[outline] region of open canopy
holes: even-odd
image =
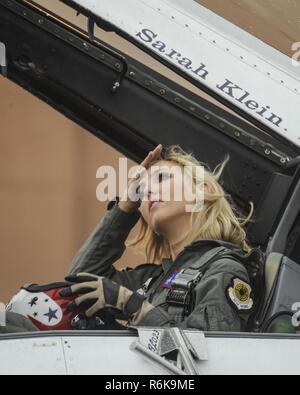
[[[93,39],[93,23],[89,23],[89,33],[63,19],[60,12],[56,14],[28,0],[11,0],[7,2],[0,2],[0,40],[5,68],[0,68],[8,78],[26,89],[133,160],[140,161],[148,150],[160,142],[165,146],[177,144],[192,152],[212,169],[229,153],[231,160],[224,172],[222,181],[224,188],[244,214],[248,215],[251,201],[255,208],[255,220],[248,225],[247,231],[250,243],[266,246],[278,223],[281,219],[283,210],[288,210],[287,203],[292,197],[298,206],[300,200],[295,190],[299,177],[298,171],[300,147],[280,133],[260,122],[260,129],[189,90],[121,51],[111,47],[98,38]],[[292,215],[288,217],[291,223],[279,231],[280,251],[284,250],[290,227],[294,226],[296,208],[291,205]],[[188,72],[184,72],[183,59],[178,56],[177,65],[173,65],[174,71],[188,77]],[[111,24],[93,16],[105,29],[115,29]],[[250,107],[256,104],[245,92],[243,101]],[[242,60],[230,55],[235,62],[232,66],[247,65]],[[293,101],[282,100],[287,109],[295,107]],[[217,42],[207,45],[213,54],[218,47]],[[134,16],[134,21],[142,24],[143,13]],[[117,3],[102,0],[101,4],[107,4],[107,14],[109,15],[109,6]],[[285,91],[285,87],[269,78],[269,82]],[[122,1],[116,15],[126,15],[126,9],[121,9]],[[125,30],[128,25],[124,18],[119,20]],[[151,51],[153,55],[162,43],[157,43]],[[250,110],[242,112],[255,120]],[[281,60],[289,58],[275,51]],[[170,27],[177,26],[171,17]],[[227,88],[235,94],[239,89]],[[126,0],[128,7],[134,0]],[[262,73],[253,68],[258,77]],[[196,85],[198,79],[190,77]],[[74,13],[72,9],[56,2]],[[174,43],[178,49],[179,38]],[[156,56],[163,62],[164,56]],[[130,39],[137,43],[132,36],[127,35]],[[202,72],[206,73],[207,67],[203,67]],[[143,3],[135,0],[136,5]],[[244,77],[245,84],[249,81]]]
[[[193,0],[128,0],[124,1],[114,0],[62,0],[94,18],[102,26],[118,32],[148,51],[162,62],[168,64],[197,84],[266,130],[272,130],[300,147],[300,135],[298,129],[300,114],[298,110],[300,106],[300,69],[289,57],[235,25],[217,15]]]

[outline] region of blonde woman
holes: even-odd
[[[247,241],[243,226],[249,219],[252,213],[245,219],[239,218],[219,182],[226,161],[220,165],[212,172],[192,155],[175,146],[164,149],[160,144],[143,162],[135,180],[131,182],[124,196],[109,207],[107,214],[76,256],[73,267],[67,280],[74,284],[62,291],[62,296],[77,296],[74,302],[70,303],[69,310],[84,307],[87,317],[93,316],[103,309],[109,307],[121,312],[130,325],[155,327],[174,326],[182,328],[194,328],[206,331],[243,331],[253,310],[255,302],[245,264],[252,258],[252,250]],[[116,270],[112,264],[122,256],[126,246],[137,249],[144,253],[147,263],[132,269]],[[182,193],[182,199],[177,199],[175,193],[185,188],[194,193],[194,210],[187,209],[191,202]],[[141,229],[135,240],[127,241],[129,233],[139,220]],[[164,186],[167,182],[170,192],[168,199],[164,198]],[[140,199],[131,198],[138,190]],[[202,166],[203,172],[198,173],[196,169]],[[186,167],[190,171],[182,172]],[[177,177],[180,172],[183,176]]]

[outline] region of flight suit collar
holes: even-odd
[[[170,258],[164,258],[161,263],[163,271],[165,272],[163,273],[167,273],[169,271],[173,264],[173,260]]]
[[[213,248],[219,246],[223,246],[231,249],[235,249],[238,251],[242,251],[237,245],[227,242],[220,240],[198,240],[193,242],[187,246],[178,254],[177,258],[173,262],[172,258],[164,258],[161,263],[164,273],[167,273],[176,262],[180,265],[180,262],[185,260],[185,255],[186,255],[192,252],[199,252],[204,253]]]
[[[190,245],[186,246],[184,250],[196,250],[201,249],[204,247],[209,247],[213,248],[218,246],[222,246],[239,251],[239,252],[243,252],[241,248],[237,245],[233,243],[228,242],[221,240],[197,240],[193,242]]]
[[[224,247],[228,249],[233,255],[237,257],[240,261],[245,263],[250,261],[254,261],[262,263],[264,262],[265,257],[260,247],[252,248],[249,252],[245,252],[241,247],[233,243],[228,242],[221,240],[198,240],[185,247],[183,251],[178,255],[179,261],[181,258],[184,262],[184,258],[189,256],[189,254],[194,253],[200,252],[202,256],[205,253],[211,249],[218,247]]]

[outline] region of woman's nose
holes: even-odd
[[[142,193],[142,198],[147,201],[150,201],[155,200],[155,196],[157,196],[157,194],[155,194],[152,190],[147,188],[148,189],[144,189]]]
[[[147,200],[150,201],[152,200],[153,193],[152,193],[151,189],[148,189],[146,195]]]
[[[143,187],[141,189],[141,195],[144,200],[149,200],[147,201],[153,200],[157,200],[157,199],[160,195],[160,186],[150,182],[149,181],[148,185],[143,185]]]

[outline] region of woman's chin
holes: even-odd
[[[162,213],[156,212],[158,213],[153,213],[151,217],[151,226],[154,232],[157,233],[161,234],[162,229],[163,229],[167,226],[168,220]]]

